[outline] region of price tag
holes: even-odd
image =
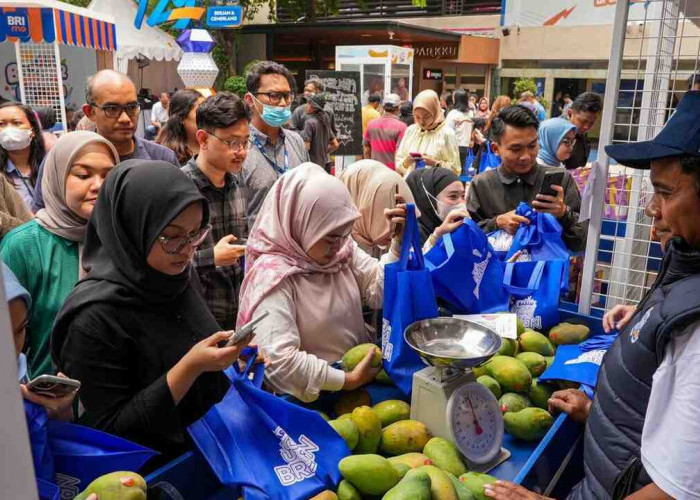
[[[516,314],[507,313],[509,314],[487,314],[465,315],[456,315],[454,317],[471,321],[491,329],[503,338],[512,339],[517,339],[517,318]]]

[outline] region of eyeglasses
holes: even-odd
[[[228,149],[231,151],[238,151],[247,150],[250,145],[251,141],[249,136],[243,141],[238,139],[234,139],[229,141],[222,139],[212,132],[205,131],[210,135],[227,145]]]
[[[567,138],[563,139],[562,138],[561,144],[562,144],[568,147],[572,147],[576,144],[577,140],[576,138],[572,139]]]
[[[137,102],[133,102],[125,105],[110,105],[100,106],[95,103],[91,103],[90,105],[97,108],[101,109],[107,117],[112,119],[120,117],[122,113],[126,113],[130,117],[134,117],[139,114],[140,110],[140,106]]]
[[[295,96],[294,92],[257,92],[253,94],[257,96],[266,95],[271,104],[278,105],[283,99],[288,104],[292,102]]]
[[[189,244],[193,248],[195,248],[202,244],[211,231],[212,226],[209,224],[196,233],[184,237],[180,236],[171,237],[163,236],[158,237],[164,252],[171,255],[177,254],[181,252],[185,246]]]

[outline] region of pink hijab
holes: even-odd
[[[341,181],[325,172],[323,168],[312,163],[305,163],[287,172],[277,180],[266,197],[249,236],[246,252],[246,273],[241,288],[237,323],[239,327],[249,322],[261,300],[286,278],[298,274],[337,273],[347,266],[352,258],[354,250],[352,240],[348,237],[331,261],[323,265],[317,263],[308,256],[307,252],[317,242],[335,230],[344,226],[350,228],[360,214],[354,206],[347,189]],[[340,273],[349,279],[354,281],[353,273]]]

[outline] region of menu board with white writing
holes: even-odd
[[[354,71],[306,70],[306,79],[315,77],[321,80],[324,86],[324,92],[327,102],[334,112],[335,123],[338,131],[337,138],[339,142],[339,149],[333,154],[347,156],[362,155],[363,151],[362,140],[362,124],[360,90],[360,72]]]

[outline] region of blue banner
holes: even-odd
[[[239,5],[233,5],[231,6],[212,6],[207,9],[206,18],[206,23],[209,28],[233,28],[238,27],[242,24],[243,18],[243,8]]]

